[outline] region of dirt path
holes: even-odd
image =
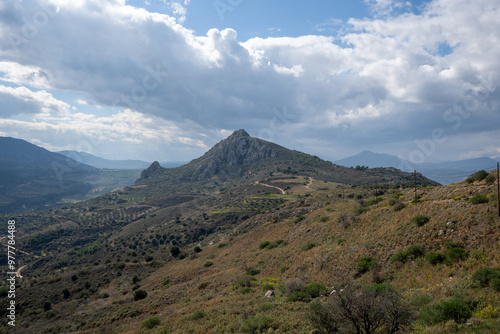
[[[280,190],[283,195],[287,194],[286,193],[284,189],[283,191],[283,189],[276,186],[266,184],[262,183],[261,183],[258,181],[256,181],[254,185],[258,185],[259,184],[263,186],[274,188]]]
[[[310,189],[310,185],[313,183],[313,179],[311,177],[307,177],[309,178],[309,183],[306,185],[305,186],[306,188],[314,192],[315,190],[311,188]]]
[[[16,272],[16,277],[21,278],[23,278],[22,274],[21,276],[21,271],[28,265],[23,265],[25,266],[22,266],[19,268],[18,269]]]

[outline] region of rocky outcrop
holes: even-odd
[[[196,169],[191,178],[193,180],[199,180],[209,178],[215,175],[222,173],[230,174],[235,171],[238,167],[258,161],[270,158],[276,158],[279,154],[277,146],[259,139],[253,138],[243,129],[234,132],[231,136],[216,145],[199,160],[199,164]]]
[[[156,161],[155,161],[146,169],[141,172],[141,176],[140,179],[144,179],[156,176],[162,173],[162,168],[158,162]]]

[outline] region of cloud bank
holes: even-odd
[[[410,11],[395,14],[394,9],[409,4],[395,1],[368,1],[377,15],[363,20],[350,20],[338,36],[311,35],[292,38],[254,38],[241,42],[235,29],[211,30],[201,37],[182,26],[190,1],[167,1],[178,18],[130,6],[123,0],[95,1],[25,0],[0,4],[0,133],[34,140],[56,147],[77,149],[85,143],[98,153],[113,152],[129,156],[141,151],[141,159],[180,160],[194,158],[235,129],[244,128],[253,135],[332,159],[352,154],[367,148],[400,155],[406,159],[412,154],[430,160],[459,158],[475,155],[499,155],[484,132],[498,138],[500,93],[496,87],[499,76],[500,42],[500,14],[496,0],[437,0],[429,2],[416,14]],[[469,144],[471,137],[482,138],[473,149]],[[437,129],[441,136],[433,136]]]

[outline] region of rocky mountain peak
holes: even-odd
[[[226,140],[235,139],[248,138],[251,136],[243,129],[239,129],[241,130],[234,131]]]
[[[202,157],[198,161],[198,165],[192,179],[198,180],[208,178],[220,173],[225,173],[230,174],[234,168],[257,161],[270,158],[277,157],[279,149],[277,145],[252,137],[244,130],[241,129],[236,131],[226,139],[221,141],[210,150]]]
[[[143,179],[153,177],[158,175],[162,173],[162,168],[158,162],[156,161],[155,161],[146,169],[141,172],[141,179]]]

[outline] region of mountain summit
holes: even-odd
[[[226,139],[218,143],[203,156],[192,162],[197,167],[192,176],[192,180],[200,180],[212,177],[217,174],[233,174],[234,170],[241,166],[253,163],[261,160],[278,157],[279,153],[279,146],[256,138],[252,138],[245,130],[242,129],[235,132]]]

